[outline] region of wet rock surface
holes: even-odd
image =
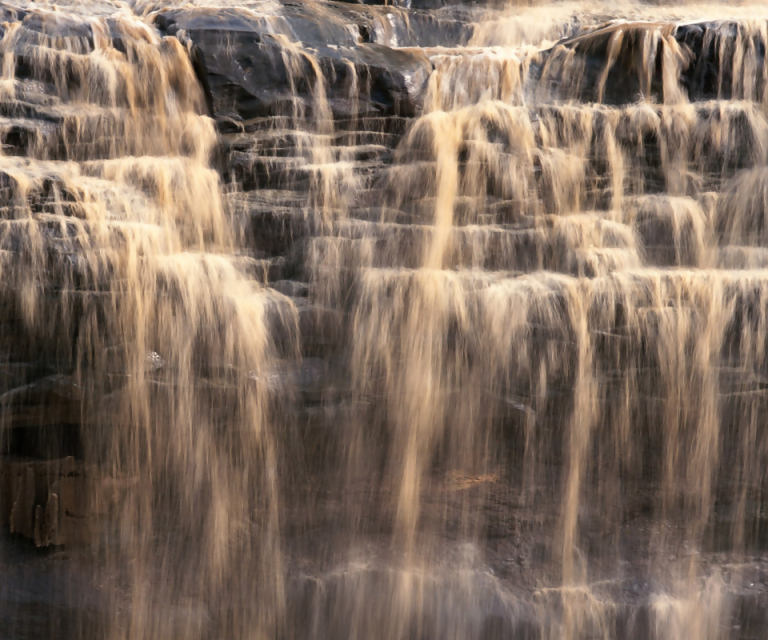
[[[0,637],[98,637],[142,619],[147,637],[237,637],[241,624],[277,638],[543,638],[761,638],[768,623],[768,521],[765,514],[765,347],[768,306],[765,245],[766,176],[765,21],[643,22],[561,21],[536,42],[499,43],[486,28],[510,12],[413,0],[410,7],[299,1],[252,7],[145,7],[131,30],[114,18],[93,22],[44,10],[3,7],[5,59],[13,89],[2,94],[0,181],[3,263],[28,268],[36,283],[11,275],[3,285],[0,498],[4,579],[0,588]],[[226,531],[227,543],[256,530],[269,559],[281,556],[283,620],[269,620],[277,605],[250,583],[274,564],[233,544],[235,564],[255,563],[240,582],[190,580],[220,574],[228,554],[189,541],[209,538],[177,513],[189,497],[215,530],[214,490],[237,490],[247,476],[259,495],[233,507],[255,512]],[[182,395],[200,415],[185,424],[213,424],[215,434],[173,458],[173,442],[191,433],[181,428],[157,444],[163,464],[158,478],[105,453],[111,446],[146,456],[140,437],[102,438],[111,417],[125,412],[139,378],[164,424],[176,424]],[[153,68],[137,78],[167,82],[168,95],[198,97],[186,111],[149,94],[129,103],[85,90],[97,48],[122,63]],[[177,273],[196,273],[211,290],[234,294],[205,304],[205,322],[162,334],[133,354],[120,318],[130,325],[134,307],[184,300],[151,326],[176,326],[198,294]],[[129,271],[93,257],[138,242],[128,229],[141,225],[143,238],[173,227],[172,239],[142,246],[137,262],[156,251],[167,261],[203,254],[203,269],[186,260],[147,279],[160,292],[134,303]],[[139,539],[144,508],[160,516],[156,536],[136,549],[172,564],[181,539],[200,557],[169,581],[161,561],[139,578],[123,565],[106,580],[99,554]],[[269,397],[270,437],[252,450],[265,481],[240,456],[239,423],[249,383]],[[258,316],[269,327],[264,367],[247,369],[234,355],[252,343],[224,328]],[[218,193],[237,240],[221,239],[215,223],[185,228],[204,192]],[[129,113],[158,110],[187,124],[170,132]],[[205,593],[236,594],[265,603],[259,619],[249,619],[247,602],[216,600]],[[215,147],[197,154],[198,119],[215,127]],[[150,43],[165,62],[151,67],[130,39]],[[103,232],[113,244],[94,231],[101,211],[123,223]],[[238,316],[236,303],[255,291],[263,302]],[[164,165],[132,163],[132,157],[171,158],[176,174]],[[152,477],[158,488],[144,501],[129,498]],[[157,607],[135,585],[163,585]],[[209,479],[226,463],[236,470],[221,486]],[[20,227],[31,219],[43,240],[35,245]],[[229,348],[230,362],[213,357]]]
[[[282,15],[255,18],[251,12],[230,9],[213,13],[205,9],[157,13],[155,23],[166,33],[172,36],[182,32],[193,45],[201,76],[212,99],[212,114],[223,127],[248,128],[248,122],[258,118],[290,114],[292,109],[299,109],[308,117],[324,118],[326,114],[313,113],[313,92],[324,90],[333,118],[397,116],[412,116],[421,110],[421,102],[431,67],[428,57],[416,50],[400,50],[377,42],[374,24],[381,23],[388,25],[387,13],[352,12],[343,5],[301,2],[288,5]],[[299,50],[284,46],[286,36],[275,32],[275,27],[313,49],[313,60],[306,58]],[[399,41],[394,32],[389,39]]]

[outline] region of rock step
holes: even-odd
[[[542,54],[533,66],[534,76],[545,94],[553,97],[611,104],[626,104],[634,102],[640,97],[659,102],[675,103],[683,96],[691,102],[713,98],[761,100],[765,82],[760,67],[763,63],[758,52],[765,50],[765,22],[725,20],[681,25],[673,22],[632,22],[618,21],[596,28],[589,27],[562,41]],[[679,72],[680,87],[663,80],[664,64],[678,66],[667,71],[676,77]],[[644,49],[649,53],[645,58],[638,57],[635,52]]]
[[[534,271],[543,269],[586,276],[601,275],[615,268],[638,267],[642,264],[631,228],[593,215],[578,214],[573,216],[547,217],[517,226],[467,226],[455,228],[447,239],[443,268],[467,268],[497,271]],[[336,225],[336,235],[315,237],[309,241],[307,252],[310,270],[315,265],[330,273],[337,269],[342,270],[371,267],[380,268],[394,267],[417,268],[422,265],[435,237],[434,226],[424,225],[349,221]]]

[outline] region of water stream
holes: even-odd
[[[768,11],[764,4],[570,1],[464,5],[422,0],[385,6],[302,0],[234,3],[91,0],[87,3],[3,3],[0,27],[0,525],[0,638],[309,640],[756,639],[768,636],[768,431],[761,417],[768,412]]]

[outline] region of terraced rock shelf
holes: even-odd
[[[420,0],[390,5],[309,0],[263,0],[239,4],[93,1],[83,4],[0,3],[0,527],[0,638],[262,639],[299,640],[761,639],[768,628],[767,402],[768,374],[768,11],[762,3],[568,2],[460,3]]]

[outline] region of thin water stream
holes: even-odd
[[[481,6],[419,0],[387,6],[305,0],[234,3],[93,1],[85,4],[0,3],[0,270],[0,638],[373,640],[758,639],[768,635],[768,516],[766,512],[768,326],[768,10],[762,3],[526,2]]]

